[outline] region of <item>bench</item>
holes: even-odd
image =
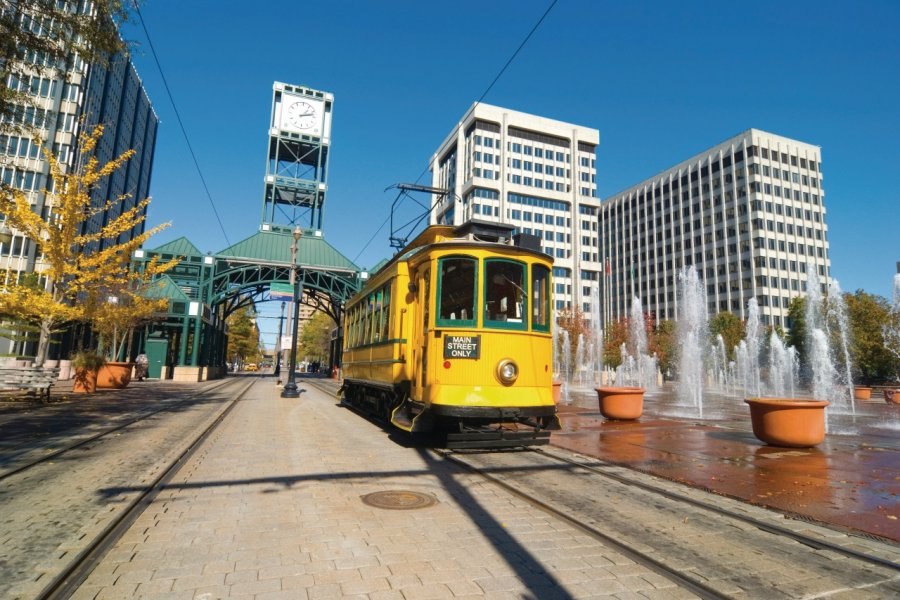
[[[50,397],[50,388],[58,379],[60,371],[58,367],[51,368],[35,367],[4,367],[0,369],[0,388],[7,389],[27,389],[32,391],[39,390],[46,390],[46,397],[48,401]]]

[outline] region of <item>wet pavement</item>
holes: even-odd
[[[703,420],[695,407],[679,406],[671,390],[646,395],[643,416],[637,421],[606,421],[600,414],[595,392],[585,389],[570,393],[570,403],[559,406],[563,430],[554,433],[550,443],[575,452],[780,511],[796,516],[900,541],[900,406],[886,404],[882,401],[858,402],[854,406],[830,409],[825,442],[812,449],[780,448],[766,445],[756,439],[751,430],[748,407],[738,398],[712,395],[704,399]]]

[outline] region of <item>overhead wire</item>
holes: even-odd
[[[491,82],[473,105],[470,110],[474,110],[484,99],[490,91],[514,60],[546,18],[550,12],[558,2],[558,0],[552,0],[548,7],[506,62]],[[352,261],[355,263],[376,237],[390,220],[390,214],[377,229]],[[415,181],[417,185],[429,170],[430,162]]]
[[[134,7],[139,19],[146,38],[166,91],[187,146],[211,207],[228,247],[231,243],[228,237],[217,209],[201,169],[180,114],[178,110],[162,67],[148,31],[139,7],[135,3]]]

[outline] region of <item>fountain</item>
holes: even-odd
[[[677,387],[677,396],[680,401],[696,408],[699,417],[703,418],[703,388],[705,372],[705,357],[708,353],[708,322],[706,293],[694,265],[678,273],[680,318],[677,324],[677,337],[680,349],[679,362],[679,379]]]
[[[603,338],[604,332],[601,323],[602,323],[601,306],[599,290],[599,284],[591,286],[590,304],[591,308],[591,323],[593,331],[594,344],[593,345],[594,350],[592,363],[594,376],[594,385],[603,385],[603,357],[604,351]]]
[[[805,315],[806,323],[806,364],[810,377],[813,397],[831,402],[833,411],[855,413],[855,403],[853,399],[851,369],[847,338],[848,327],[845,304],[837,281],[833,281],[829,287],[828,301],[826,302],[822,292],[822,286],[814,265],[810,264],[807,269],[807,295]],[[845,367],[843,377],[839,375],[838,367],[833,350],[832,340],[837,340]]]

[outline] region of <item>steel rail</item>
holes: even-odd
[[[140,415],[109,429],[97,433],[81,440],[71,445],[60,448],[50,453],[43,455],[32,461],[0,473],[0,481],[4,480],[72,450],[76,449],[152,416],[170,409],[175,405],[187,402],[200,395],[219,390],[236,380],[232,379],[196,392],[185,398],[178,400],[173,403]],[[25,451],[13,456],[6,457],[7,461],[29,453]]]
[[[455,456],[452,451],[440,449],[431,449],[438,455],[484,478],[508,492],[530,503],[541,510],[567,523],[619,552],[630,559],[696,595],[701,598],[711,600],[720,600],[732,598],[701,582],[686,577],[680,572],[671,568],[654,558],[621,542],[615,538],[584,522],[578,518],[527,493],[510,484]]]
[[[529,450],[547,457],[570,465],[579,467],[625,485],[634,487],[660,495],[668,499],[688,504],[730,518],[738,520],[771,534],[790,538],[800,543],[816,549],[826,549],[862,561],[893,569],[900,570],[900,563],[868,554],[824,540],[808,536],[783,527],[776,525],[705,502],[698,500],[646,483],[638,481],[574,460],[563,457],[543,449],[531,449]],[[595,459],[607,467],[616,468],[626,468],[599,459]]]
[[[50,581],[37,596],[35,600],[61,600],[69,598],[85,580],[103,557],[125,533],[156,497],[165,484],[169,482],[227,417],[246,393],[256,382],[255,378],[236,394],[227,406],[159,475],[117,516]]]

